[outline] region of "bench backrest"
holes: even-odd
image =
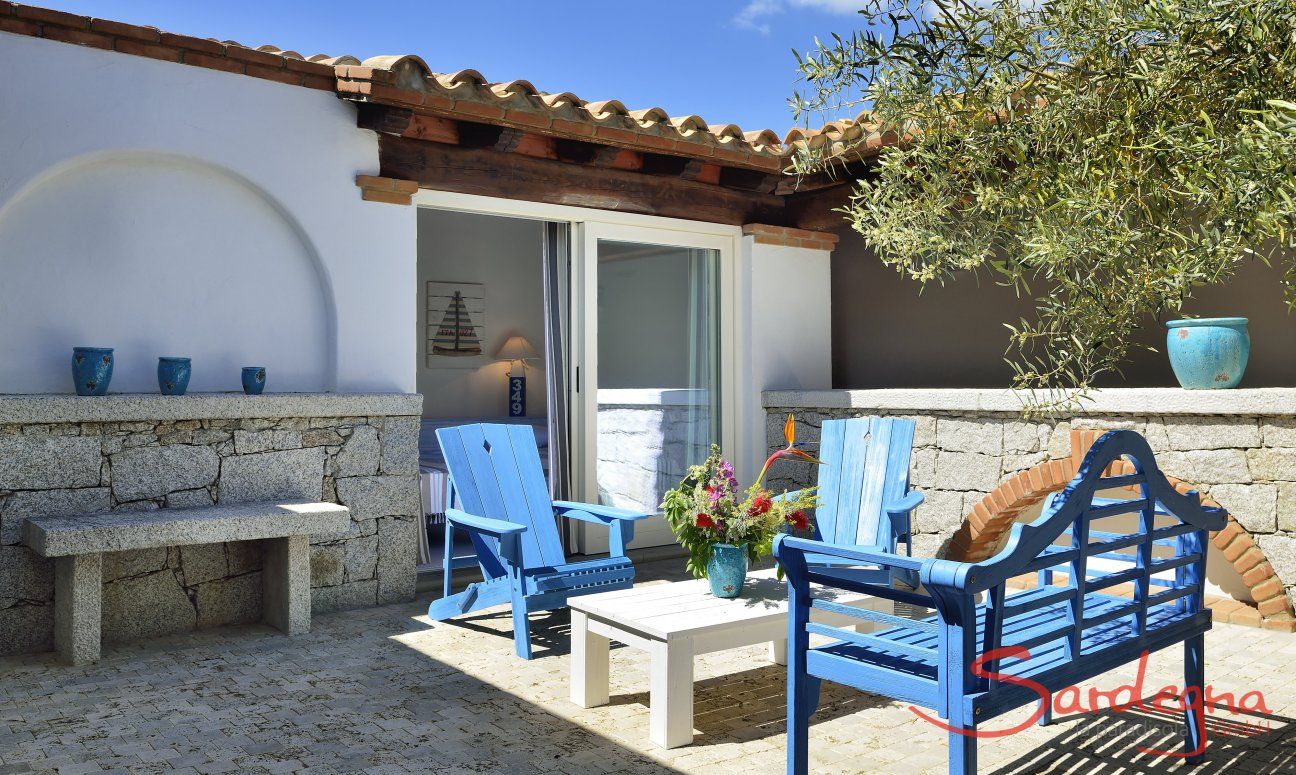
[[[916,422],[905,418],[864,417],[823,421],[818,458],[824,463],[818,469],[818,496],[820,501],[815,518],[818,540],[845,546],[873,546],[894,552],[898,537],[883,507],[902,498],[908,492],[910,460]]]
[[[529,425],[472,424],[439,429],[436,432],[452,482],[457,507],[473,515],[507,521],[527,526],[520,538],[524,567],[531,568],[560,565],[566,562],[557,528],[553,504],[545,479],[533,430]]]
[[[1129,623],[1111,642],[1127,642],[1134,659],[1148,634],[1163,626],[1168,627],[1202,610],[1209,531],[1223,529],[1227,515],[1222,509],[1202,507],[1197,492],[1178,493],[1161,472],[1145,439],[1133,431],[1110,431],[1100,438],[1086,455],[1071,483],[1049,500],[1039,518],[1028,524],[1014,526],[1006,547],[992,559],[964,567],[963,577],[971,591],[986,590],[986,624],[976,648],[977,654],[1030,639],[1032,647],[1063,640],[1069,658],[1079,654],[1085,638],[1114,622]],[[1020,623],[1023,613],[1068,601],[1071,615],[1040,623],[1031,633],[1013,632],[1006,643],[1002,625],[1006,609]],[[1025,603],[1015,603],[1004,587],[1007,579],[1038,572],[1041,586]],[[1086,594],[1110,595],[1102,615],[1082,615]],[[1131,464],[1133,473],[1109,475],[1113,462],[1123,458]],[[1115,594],[1121,585],[1132,587],[1132,597]],[[1000,672],[1013,673],[1006,665]]]

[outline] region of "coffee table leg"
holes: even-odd
[[[783,665],[787,664],[787,639],[773,640],[769,644],[769,661],[774,664]]]
[[[693,739],[693,657],[692,644],[687,639],[673,642],[652,642],[651,647],[650,707],[650,739],[661,747],[672,748],[690,744]]]
[[[609,699],[609,659],[610,645],[607,637],[591,632],[588,627],[588,616],[583,612],[571,610],[572,637],[571,656],[570,700],[578,705],[588,708],[606,704]]]

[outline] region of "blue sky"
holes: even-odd
[[[769,127],[781,133],[794,124],[786,100],[797,86],[793,48],[806,51],[817,37],[854,30],[858,19],[852,11],[865,0],[441,0],[364,2],[331,0],[219,0],[27,0],[37,5],[256,46],[268,43],[303,53],[351,54],[363,58],[378,54],[419,53],[435,72],[474,67],[490,80],[525,78],[544,91],[570,91],[588,100],[616,98],[632,109],[661,105],[672,115],[696,113],[710,122],[733,122],[747,129]]]

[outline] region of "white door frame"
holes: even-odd
[[[447,210],[569,223],[572,236],[572,268],[571,371],[568,382],[573,390],[571,420],[573,497],[596,502],[597,423],[597,394],[587,386],[597,384],[597,239],[602,239],[717,250],[720,256],[720,357],[721,447],[735,464],[741,481],[756,474],[745,470],[753,431],[739,425],[746,404],[740,388],[741,375],[747,373],[749,343],[741,321],[751,319],[743,291],[749,271],[739,263],[748,260],[741,249],[742,227],[638,214],[420,189],[412,198],[416,206]],[[638,523],[634,545],[659,545],[670,541],[664,518]],[[601,551],[606,545],[605,535],[584,537],[579,524],[574,532],[581,551]]]

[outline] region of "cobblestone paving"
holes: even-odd
[[[433,627],[422,616],[420,603],[317,616],[311,634],[288,640],[261,626],[233,626],[106,649],[101,664],[85,668],[60,667],[48,656],[0,659],[0,772],[254,772],[623,773],[779,773],[783,767],[783,673],[756,647],[707,655],[698,659],[694,745],[664,752],[647,741],[647,658],[640,652],[618,647],[612,655],[612,701],[605,708],[580,709],[567,701],[567,615],[536,616],[542,642],[532,663],[515,659],[504,609]],[[1296,636],[1219,624],[1207,639],[1208,678],[1217,692],[1262,690],[1270,713],[1213,717],[1208,764],[1190,772],[1296,772]],[[1180,769],[1172,759],[1137,753],[1137,746],[1178,749],[1180,720],[1136,711],[1061,717],[1051,726],[981,743],[981,773],[1162,773]],[[942,773],[946,765],[946,735],[898,704],[828,683],[812,728],[812,771],[827,773]],[[1182,653],[1176,649],[1152,657],[1144,695],[1181,680]],[[1134,679],[1133,668],[1107,674],[1094,683],[1107,691]],[[662,580],[678,563],[640,564],[641,580]],[[1026,717],[1021,711],[992,725],[1009,726]],[[1260,728],[1252,737],[1241,736],[1243,721]]]

